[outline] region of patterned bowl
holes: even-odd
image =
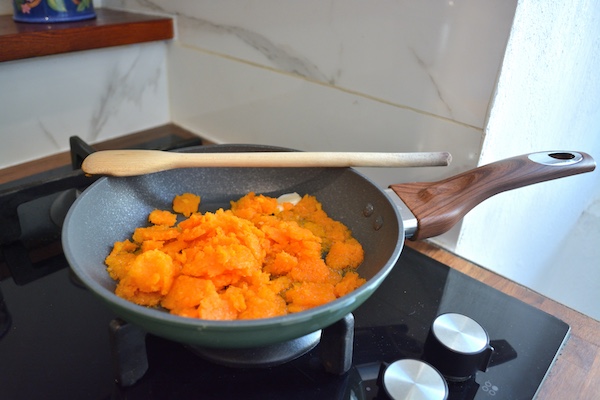
[[[14,11],[13,18],[17,22],[47,23],[77,21],[94,18],[96,17],[92,0],[13,0]]]

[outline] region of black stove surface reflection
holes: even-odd
[[[351,371],[341,376],[325,372],[319,357],[320,345],[296,360],[276,367],[243,369],[220,366],[201,359],[183,345],[148,335],[146,342],[149,369],[137,383],[129,387],[121,387],[114,380],[109,340],[109,325],[114,316],[91,293],[77,285],[66,268],[24,285],[17,285],[9,278],[1,281],[0,328],[0,399],[223,399],[233,398],[254,399],[385,399],[376,382],[381,364],[403,358],[420,358],[430,325],[437,315],[448,312],[462,313],[476,320],[488,333],[495,351],[488,372],[479,372],[468,382],[449,384],[449,399],[532,399],[569,333],[569,326],[558,319],[510,297],[409,248],[405,248],[400,260],[384,283],[366,303],[354,312],[355,322],[354,356]]]

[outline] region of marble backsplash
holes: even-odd
[[[385,102],[482,129],[505,49],[517,1],[480,0],[462,1],[434,0],[414,2],[386,1],[321,1],[283,2],[275,0],[249,2],[223,1],[186,1],[174,2],[166,0],[139,1],[133,0],[105,0],[104,5],[126,9],[175,15],[177,21],[178,43],[190,51],[202,52],[270,70],[289,74]]]
[[[0,136],[3,144],[0,148],[0,168],[17,164],[68,149],[69,136],[77,135],[91,143],[119,136],[170,122],[168,102],[165,43],[146,44],[88,51],[0,63]]]
[[[364,172],[381,185],[410,180],[437,179],[477,165],[483,138],[483,129],[516,7],[516,1],[431,1],[409,3],[384,1],[361,2],[357,1],[344,2],[328,1],[284,2],[266,0],[251,2],[166,1],[104,0],[105,7],[171,15],[176,19],[177,39],[169,48],[168,78],[172,121],[216,142],[244,142],[273,144],[309,150],[432,151],[444,150],[452,152],[454,159],[452,167],[388,171],[372,169]]]

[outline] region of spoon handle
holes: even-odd
[[[91,153],[83,162],[82,170],[89,175],[133,176],[179,168],[204,167],[405,167],[448,166],[451,160],[451,155],[445,152],[398,153],[360,152],[256,152],[234,153],[181,153],[153,150],[108,150]]]

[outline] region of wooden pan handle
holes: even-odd
[[[482,166],[438,182],[428,183],[411,183],[390,185],[391,189],[398,195],[415,216],[418,221],[418,228],[410,240],[417,240],[437,236],[449,230],[474,207],[493,195],[506,191],[541,182],[592,171],[596,165],[594,159],[584,152],[553,151],[528,154],[506,159]]]

